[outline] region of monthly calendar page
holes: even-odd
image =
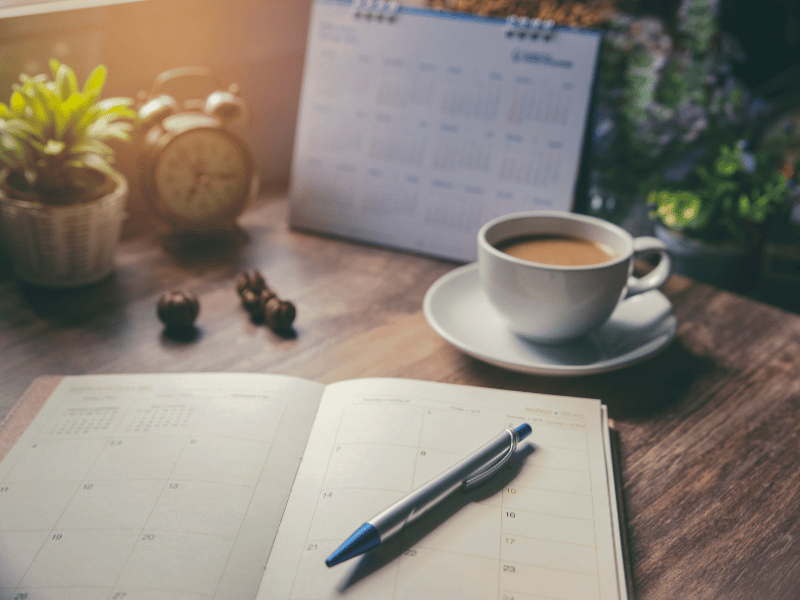
[[[0,600],[172,600],[249,599],[255,596],[298,466],[323,386],[288,377],[247,374],[195,374],[187,375],[86,376],[65,378],[0,466]]]
[[[398,380],[364,380],[327,386],[257,600],[319,599],[326,598],[474,600],[604,600],[625,598],[624,573],[604,408],[597,401]],[[519,447],[512,463],[504,472],[472,492],[460,493],[378,549],[329,569],[323,561],[352,533],[368,519],[508,427],[515,427],[526,421],[534,431]]]
[[[476,232],[483,223],[499,215],[524,210],[570,210],[573,206],[600,37],[597,32],[556,28],[552,36],[531,35],[529,28],[509,28],[504,20],[402,6],[390,13],[358,12],[348,0],[314,0],[292,168],[291,222],[295,226],[458,260],[475,260]]]

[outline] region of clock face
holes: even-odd
[[[155,165],[154,184],[161,210],[174,220],[190,227],[195,224],[205,227],[213,225],[222,217],[233,218],[243,209],[249,193],[251,174],[250,160],[238,142],[224,131],[211,128],[189,129],[173,137],[162,150]]]

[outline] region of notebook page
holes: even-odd
[[[300,459],[323,386],[295,378],[249,374],[190,374],[182,375],[109,375],[66,377],[0,466],[0,599],[74,600],[157,600],[244,599],[254,598]]]
[[[604,600],[625,598],[619,584],[600,401],[401,380],[363,380],[328,385],[259,591],[258,600],[338,598],[461,600],[465,599],[532,600]],[[353,532],[376,513],[454,463],[504,429],[528,421],[534,432],[518,448],[515,464],[465,498],[461,493],[381,548],[329,569],[323,561]]]

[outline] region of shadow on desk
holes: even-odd
[[[493,387],[522,391],[561,395],[588,397],[601,399],[608,407],[610,417],[620,419],[642,419],[666,412],[674,408],[694,381],[703,375],[720,368],[711,359],[697,356],[688,350],[678,337],[662,352],[640,363],[615,371],[592,375],[564,377],[542,377],[510,372],[504,369],[470,358],[468,368],[475,378]]]
[[[249,240],[249,234],[238,226],[233,229],[206,233],[181,232],[165,234],[160,239],[162,247],[178,266],[193,268],[205,268],[212,266],[234,264],[239,262],[242,250]]]
[[[116,272],[96,284],[72,289],[57,289],[41,288],[27,284],[21,281],[17,282],[19,292],[36,316],[48,322],[64,325],[78,325],[97,319],[99,315],[104,315],[103,322],[107,325],[118,321],[118,316],[122,313],[125,303],[129,300],[116,274]]]

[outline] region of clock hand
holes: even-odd
[[[206,184],[208,180],[208,176],[202,171],[195,169],[195,176],[194,181],[191,187],[188,192],[186,200],[187,202],[191,202],[196,196],[199,190],[200,186]]]
[[[199,182],[196,178],[195,181],[192,186],[189,190],[186,199],[187,202],[191,202],[193,200],[197,193],[199,186]]]

